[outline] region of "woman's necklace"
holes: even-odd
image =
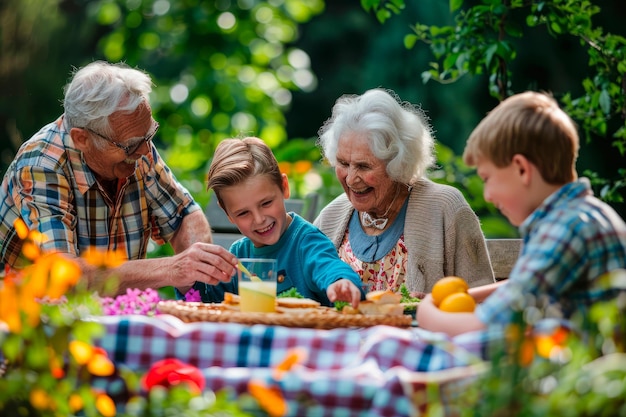
[[[363,226],[366,227],[375,228],[379,230],[384,230],[390,218],[386,217],[400,192],[400,188],[399,187],[392,201],[383,215],[379,218],[372,218],[369,213],[365,211],[361,213],[361,221]]]

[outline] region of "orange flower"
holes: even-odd
[[[68,291],[72,287],[76,285],[82,273],[80,266],[74,261],[66,258],[60,255],[56,255],[51,260],[49,272],[49,287],[46,294],[52,299],[58,299]]]
[[[105,255],[105,266],[109,268],[115,268],[121,265],[127,261],[126,253],[123,249],[118,249],[114,251],[107,251]]]
[[[268,413],[272,417],[280,417],[286,415],[288,409],[286,400],[283,397],[279,388],[275,386],[269,387],[262,381],[258,380],[250,380],[248,384],[248,389],[250,393],[257,401],[262,409]]]
[[[51,373],[54,378],[59,379],[63,378],[65,376],[65,372],[62,366],[61,362],[53,349],[49,347],[48,349],[49,353],[49,364]]]
[[[25,257],[30,260],[33,261],[38,258],[41,254],[40,246],[32,242],[28,241],[22,245],[21,251],[24,256]]]
[[[28,239],[32,241],[35,245],[41,246],[47,239],[45,235],[36,230],[31,230],[28,235]]]
[[[51,409],[53,402],[52,398],[48,394],[47,392],[40,388],[34,388],[29,394],[29,399],[31,404],[35,409],[42,410],[46,410]]]
[[[105,417],[112,417],[116,415],[116,407],[114,401],[107,395],[103,393],[99,393],[96,397],[95,404],[97,410]]]
[[[291,173],[291,163],[286,161],[280,161],[282,162],[278,162],[278,164],[280,172],[285,174],[290,175]]]
[[[78,394],[74,393],[70,395],[69,400],[69,404],[68,402],[71,411],[75,413],[76,412],[82,410],[84,406],[84,403],[82,397]]]
[[[302,161],[298,161],[293,164],[294,172],[295,174],[302,175],[306,174],[312,168],[312,164],[310,161],[304,160],[300,160]]]
[[[101,268],[114,268],[119,266],[127,260],[125,251],[121,249],[118,249],[114,251],[102,251],[92,247],[86,250],[81,256],[86,262],[93,266]]]
[[[14,333],[19,333],[22,328],[19,305],[18,301],[16,284],[13,279],[5,279],[4,282],[0,281],[0,321],[4,322],[8,328],[9,332]]]
[[[25,222],[20,218],[19,218],[15,220],[13,225],[16,232],[16,233],[21,240],[25,240],[28,236],[29,232],[29,229]]]
[[[551,336],[554,341],[557,345],[564,345],[567,341],[569,335],[569,331],[566,327],[559,326],[552,334]]]
[[[535,349],[534,342],[530,339],[524,339],[519,346],[518,357],[518,361],[521,366],[525,367],[530,365],[534,357]]]
[[[307,357],[307,352],[303,349],[299,348],[295,348],[288,351],[285,359],[274,368],[274,376],[276,379],[280,379],[284,372],[288,371],[295,365],[301,363],[305,361]]]
[[[99,351],[98,348],[95,348],[93,357],[88,361],[87,366],[88,371],[93,375],[98,376],[109,376],[113,374],[115,370],[115,367],[104,351]]]
[[[76,362],[80,365],[86,365],[88,370],[92,375],[101,376],[109,376],[113,374],[115,370],[115,366],[109,358],[105,350],[101,348],[92,346],[84,342],[77,340],[72,340],[69,344],[69,351]]]

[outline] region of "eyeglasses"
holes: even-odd
[[[127,156],[134,154],[144,142],[148,143],[152,140],[156,133],[159,127],[159,122],[154,121],[152,125],[150,130],[145,137],[135,138],[128,139],[129,145],[124,145],[109,138],[87,127],[82,127],[84,129],[93,134],[94,134],[107,141],[124,151]]]

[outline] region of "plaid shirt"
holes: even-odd
[[[519,228],[524,240],[521,254],[510,274],[508,282],[499,288],[476,309],[477,316],[484,323],[497,323],[504,324],[509,323],[513,306],[525,307],[531,299],[537,305],[545,303],[557,308],[548,309],[549,314],[568,318],[577,310],[584,310],[597,301],[613,297],[615,290],[595,286],[596,279],[605,272],[626,267],[626,224],[613,209],[593,196],[588,181],[582,180],[566,185],[545,200],[524,222]]]
[[[5,174],[1,188],[3,197],[0,203],[0,223],[1,261],[14,266],[18,258],[21,247],[13,225],[16,219],[22,218],[31,230],[37,230],[45,235],[46,240],[41,247],[45,250],[53,250],[78,255],[90,246],[100,250],[124,250],[128,259],[140,259],[145,257],[151,236],[158,244],[168,241],[180,226],[184,216],[200,208],[185,189],[175,178],[158,154],[156,147],[152,144],[150,152],[138,159],[135,174],[118,182],[118,201],[112,201],[102,190],[93,173],[85,163],[82,154],[76,147],[65,128],[62,117],[44,127],[22,146]]]

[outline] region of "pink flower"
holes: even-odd
[[[202,301],[201,298],[199,291],[198,291],[193,288],[192,288],[187,291],[187,292],[184,297],[185,297],[185,301],[192,302],[198,302]]]
[[[157,314],[156,307],[160,299],[158,292],[153,289],[149,288],[143,291],[138,289],[127,289],[126,293],[115,297],[105,297],[101,298],[101,302],[104,315],[117,315],[138,314],[151,316]]]

